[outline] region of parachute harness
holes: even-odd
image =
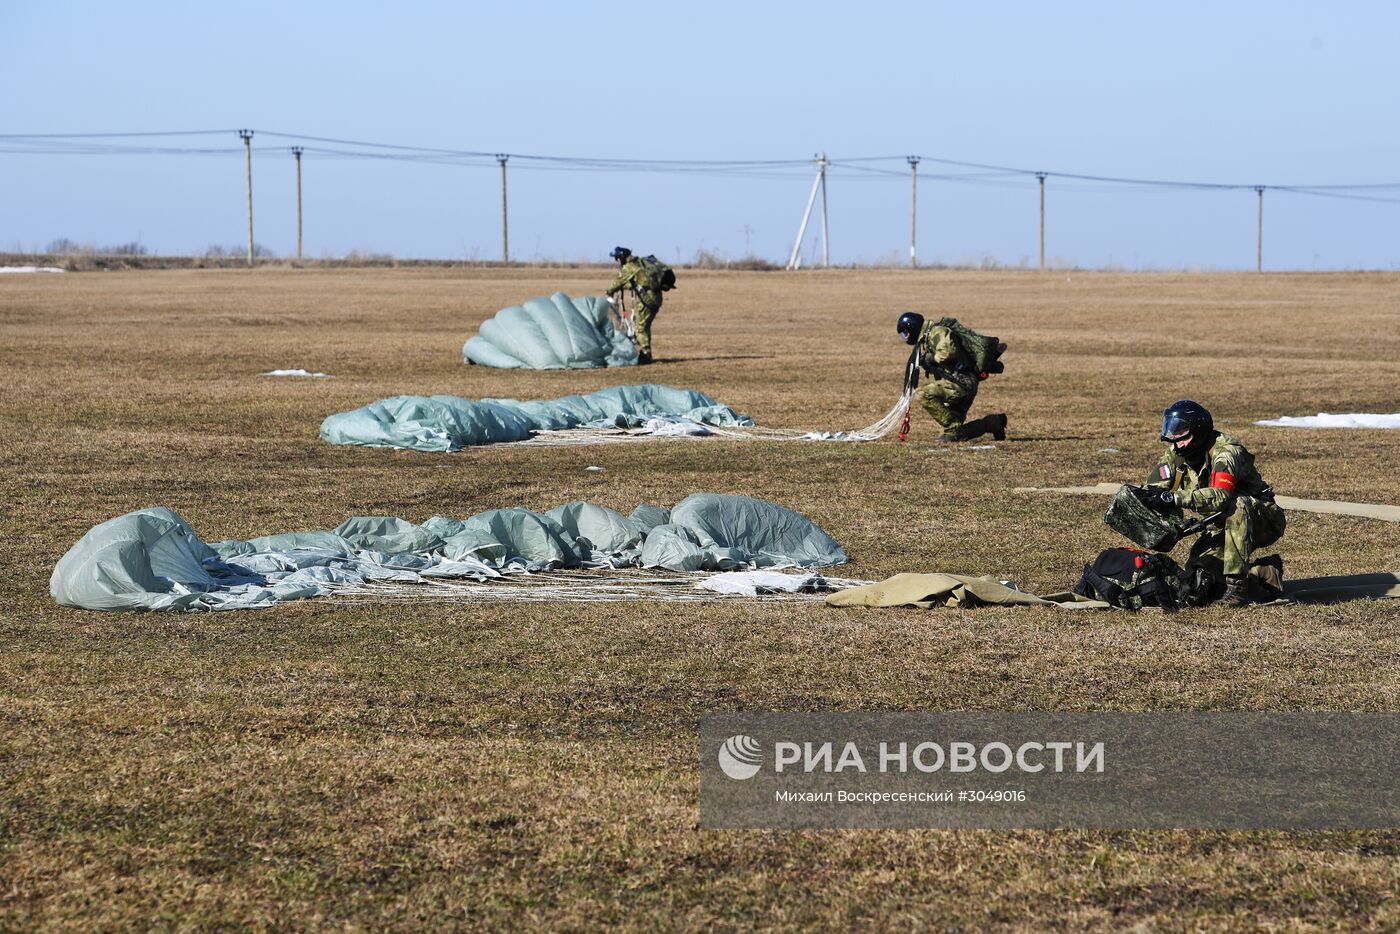
[[[911,430],[912,408],[912,395],[918,384],[920,372],[920,348],[916,342],[906,366],[902,401],[906,403],[898,438],[900,442],[905,442]]]

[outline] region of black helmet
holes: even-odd
[[[624,262],[632,256],[632,251],[626,247],[616,246],[612,251],[610,255],[611,258],[620,262]]]
[[[1189,438],[1191,442],[1180,450],[1189,455],[1209,447],[1214,438],[1213,420],[1209,411],[1203,406],[1193,400],[1179,400],[1164,410],[1160,437],[1161,441],[1175,444]]]
[[[917,343],[924,324],[924,317],[916,312],[906,311],[900,315],[897,321],[896,331],[904,340],[906,344],[913,345]]]

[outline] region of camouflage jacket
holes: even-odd
[[[655,294],[655,290],[641,258],[634,254],[624,262],[617,276],[605,293],[609,296],[615,295],[623,289],[630,287],[633,293],[644,299]],[[643,296],[644,291],[649,296]]]
[[[920,366],[927,374],[941,378],[963,377],[967,375],[975,376],[973,364],[950,328],[931,322],[925,324],[919,336]]]
[[[1145,486],[1176,491],[1182,506],[1202,514],[1217,512],[1225,508],[1238,495],[1257,496],[1271,490],[1255,467],[1253,455],[1237,440],[1218,431],[1207,455],[1198,466],[1192,465],[1172,447],[1168,447]]]

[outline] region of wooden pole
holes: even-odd
[[[1045,268],[1045,182],[1047,173],[1040,172],[1036,173],[1039,183],[1039,270],[1043,272]]]
[[[501,169],[502,222],[502,264],[509,263],[507,193],[507,174],[506,165],[509,155],[499,153],[496,157]]]
[[[819,155],[819,176],[822,199],[822,232],[823,254],[823,267],[829,267],[829,262],[828,220],[827,207],[826,170],[827,162],[824,152]]]
[[[295,145],[292,149],[296,162],[297,210],[297,228],[296,257],[300,260],[303,254],[303,233],[302,168],[301,164],[303,148]]]
[[[1258,198],[1257,222],[1256,265],[1256,272],[1262,272],[1263,199],[1265,186],[1256,186],[1257,200]]]
[[[250,267],[254,265],[253,203],[252,194],[251,155],[251,140],[255,131],[243,129],[239,131],[240,138],[245,142],[246,189],[247,193],[247,263]]]
[[[910,262],[911,268],[917,268],[916,243],[917,208],[917,167],[920,161],[920,156],[908,156],[907,160],[911,167],[911,228],[910,251]]]

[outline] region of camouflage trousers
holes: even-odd
[[[639,353],[651,354],[651,328],[653,321],[660,309],[660,303],[653,305],[638,301],[634,308],[635,342]]]
[[[1200,534],[1192,547],[1190,555],[1192,560],[1203,557],[1218,559],[1223,565],[1223,572],[1228,575],[1242,575],[1247,572],[1250,556],[1254,550],[1266,547],[1278,541],[1284,533],[1286,526],[1285,512],[1275,503],[1261,501],[1249,496],[1237,496],[1225,518],[1223,527],[1215,526]]]
[[[942,429],[944,436],[957,440],[967,440],[978,437],[991,430],[983,418],[970,422],[966,421],[967,415],[977,395],[978,383],[975,377],[969,377],[965,380],[942,377],[921,384],[914,392],[914,398]]]

